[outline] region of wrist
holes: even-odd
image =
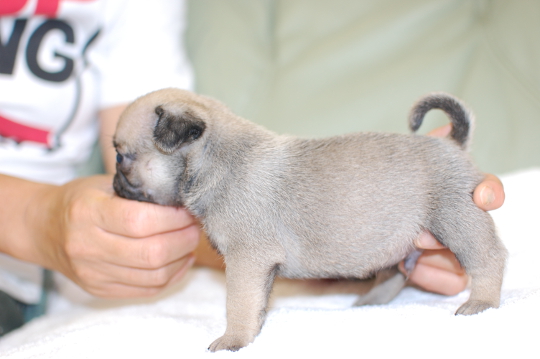
[[[60,253],[57,253],[60,246],[53,242],[62,240],[61,235],[60,227],[62,223],[62,218],[58,207],[61,205],[60,198],[60,192],[61,186],[45,184],[37,184],[33,191],[32,195],[26,203],[24,215],[25,228],[27,229],[27,240],[25,243],[27,246],[24,251],[27,256],[27,261],[37,264],[48,269],[59,270],[57,266],[60,262],[58,257]]]
[[[47,234],[50,230],[49,226],[54,225],[50,220],[51,204],[47,202],[46,197],[58,187],[53,185],[34,182],[2,175],[0,179],[3,189],[0,191],[7,205],[1,210],[0,220],[3,228],[8,228],[0,237],[0,251],[18,259],[40,265],[48,264],[41,251]]]

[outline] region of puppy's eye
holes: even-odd
[[[189,130],[188,136],[195,140],[199,138],[201,136],[202,132],[199,128],[193,128]]]
[[[121,164],[123,161],[123,157],[122,155],[118,153],[116,157],[117,163]]]

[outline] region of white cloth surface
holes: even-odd
[[[207,269],[193,269],[181,284],[156,298],[144,300],[108,301],[87,297],[84,303],[71,302],[57,296],[52,298],[51,313],[30,323],[0,340],[0,358],[179,358],[222,357],[251,358],[282,357],[385,358],[401,356],[420,358],[490,357],[535,358],[540,357],[538,338],[540,322],[540,269],[537,263],[540,250],[539,204],[540,200],[540,168],[502,176],[507,198],[504,207],[492,213],[502,238],[510,253],[503,285],[501,306],[473,316],[455,316],[454,312],[468,297],[468,291],[449,297],[428,293],[412,288],[406,288],[390,304],[378,306],[350,307],[356,297],[350,290],[350,284],[278,280],[275,286],[267,319],[255,342],[235,353],[227,352],[210,353],[205,349],[214,340],[226,330],[224,273]]]

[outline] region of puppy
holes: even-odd
[[[414,132],[420,127],[425,113],[432,109],[441,109],[449,115],[453,128],[450,138],[440,139],[426,136],[376,133],[358,133],[322,139],[306,139],[277,135],[234,114],[218,101],[178,89],[163,89],[139,98],[125,110],[120,119],[113,142],[118,153],[114,189],[120,197],[172,206],[185,206],[200,220],[212,244],[224,257],[226,264],[227,300],[227,328],[224,335],[210,345],[210,350],[237,350],[252,342],[263,324],[269,295],[276,275],[291,278],[367,278],[376,273],[378,286],[358,301],[356,305],[385,303],[392,299],[403,286],[406,278],[395,269],[396,264],[415,251],[413,242],[423,230],[428,230],[454,253],[472,280],[470,297],[455,314],[471,315],[499,305],[506,250],[497,236],[492,218],[473,203],[472,192],[484,177],[471,163],[466,151],[472,125],[472,117],[460,101],[446,94],[432,94],[420,100],[413,109],[410,118],[410,127]]]

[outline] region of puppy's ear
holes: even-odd
[[[155,112],[159,117],[154,130],[153,137],[154,143],[158,149],[164,153],[169,154],[183,145],[188,144],[198,139],[203,133],[206,127],[205,122],[198,118],[188,111],[184,112],[180,115],[173,114],[165,110],[162,106],[155,107]]]

